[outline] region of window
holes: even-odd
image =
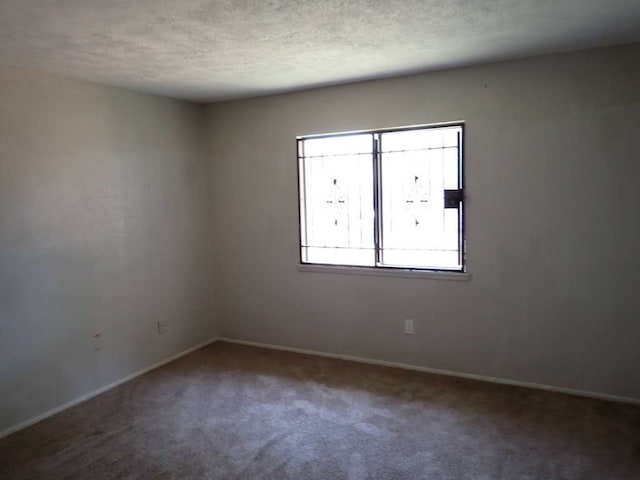
[[[463,124],[450,124],[441,126],[426,126],[352,133],[298,137],[298,155],[300,206],[300,243],[301,263],[382,268],[464,271],[464,259]]]

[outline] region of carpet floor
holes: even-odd
[[[61,479],[111,480],[120,479],[386,479],[625,480],[640,479],[640,407],[527,389],[217,342],[21,431],[0,440],[0,478],[20,480]]]

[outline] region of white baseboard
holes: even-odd
[[[338,359],[362,363],[403,369],[435,374],[469,379],[493,383],[529,388],[585,397],[603,400],[636,405],[640,405],[640,399],[572,389],[507,379],[498,378],[480,375],[463,373],[445,370],[399,363],[371,359],[367,358],[296,348],[282,346],[222,337],[218,341],[263,348],[312,355]]]
[[[71,401],[54,408],[23,422],[8,428],[0,432],[0,438],[4,437],[30,426],[49,417],[81,403],[133,379],[148,372],[173,361],[192,352],[217,341],[218,339],[214,338],[190,348],[186,350],[154,364],[116,381],[79,397]]]

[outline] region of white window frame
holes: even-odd
[[[327,273],[338,273],[362,275],[382,275],[400,277],[436,278],[446,280],[468,280],[470,276],[467,270],[465,224],[465,171],[464,167],[465,135],[465,123],[461,121],[419,125],[413,126],[310,135],[296,137],[297,155],[298,190],[298,234],[299,271]],[[379,142],[374,139],[385,133],[444,128],[447,127],[460,127],[460,134],[458,148],[458,193],[459,197],[458,210],[458,240],[459,268],[440,268],[395,266],[380,264],[381,222],[382,202],[380,198],[381,186],[381,153],[378,148]],[[373,162],[373,171],[374,181],[372,187],[374,195],[374,233],[375,265],[347,265],[303,262],[303,230],[302,226],[303,218],[303,180],[302,163],[305,158],[301,147],[304,140],[352,135],[356,134],[370,134],[374,135]]]

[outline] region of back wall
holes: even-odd
[[[640,150],[640,46],[634,45],[390,79],[208,106],[208,130],[212,172],[214,223],[214,278],[217,291],[217,316],[221,335],[232,338],[376,359],[640,399],[639,296],[633,287],[640,260],[635,248],[640,242],[639,206]],[[410,125],[456,120],[466,121],[466,231],[469,280],[457,282],[434,279],[375,277],[298,271],[298,211],[295,137],[301,135]],[[403,335],[404,318],[415,319],[415,335]]]

